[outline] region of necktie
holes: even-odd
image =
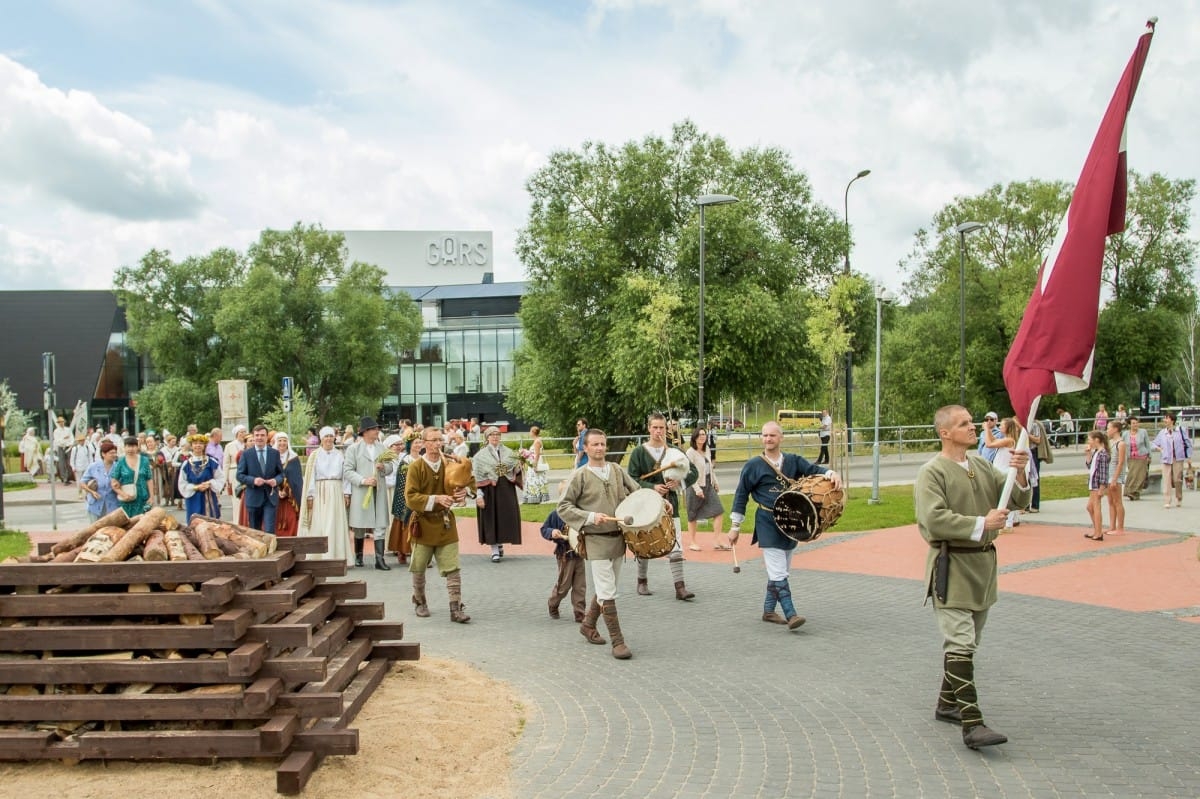
[[[264,476],[265,474],[266,464],[265,449],[258,449],[258,453],[260,462],[260,469]]]

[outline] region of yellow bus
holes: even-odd
[[[783,430],[814,429],[820,428],[822,415],[819,410],[795,410],[785,409],[777,411],[776,420]]]

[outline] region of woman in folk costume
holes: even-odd
[[[386,550],[395,553],[401,566],[407,564],[412,551],[412,544],[407,532],[407,525],[412,512],[405,503],[405,493],[407,478],[407,470],[414,458],[412,450],[420,441],[415,432],[412,438],[401,441],[401,453],[397,461],[394,486],[392,486],[392,518]]]
[[[34,427],[29,427],[20,442],[19,448],[22,464],[22,471],[28,472],[34,478],[40,471],[42,466],[41,459],[41,447]]]
[[[191,448],[191,456],[179,467],[177,482],[179,494],[183,497],[187,523],[191,521],[194,516],[201,515],[219,519],[221,515],[219,496],[225,484],[225,476],[221,463],[206,454],[205,449],[208,443],[208,436],[204,434],[195,434],[188,437],[187,441]]]
[[[540,435],[541,431],[538,426],[534,426],[529,430],[533,440],[529,448],[531,462],[525,470],[524,477],[525,484],[523,501],[528,504],[538,504],[549,501],[549,494],[547,486],[547,479],[548,465],[543,459],[543,450],[544,444]]]
[[[491,546],[493,563],[498,563],[504,555],[503,548],[504,543],[521,544],[521,521],[517,490],[522,478],[521,465],[512,450],[502,445],[500,430],[490,425],[484,432],[486,444],[480,448],[472,460],[472,471],[478,491],[476,499],[479,543]]]
[[[347,518],[350,490],[349,483],[343,479],[343,453],[335,447],[336,433],[333,427],[325,426],[319,432],[320,446],[307,460],[303,486],[299,536],[322,536],[328,539],[326,554],[329,559],[350,561],[349,529]]]
[[[287,433],[280,431],[274,434],[274,445],[280,455],[284,479],[278,488],[280,502],[277,507],[276,526],[275,535],[289,537],[297,535],[299,524],[299,500],[303,486],[303,478],[298,454],[290,446],[290,439]]]

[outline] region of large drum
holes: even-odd
[[[619,523],[629,550],[637,557],[644,559],[662,557],[674,549],[676,540],[673,517],[669,503],[655,490],[644,488],[631,493],[617,506],[614,515],[623,520]]]
[[[806,542],[814,540],[837,522],[844,508],[844,491],[833,487],[833,482],[823,475],[804,477],[777,498],[772,512],[775,522],[784,535],[798,542]]]

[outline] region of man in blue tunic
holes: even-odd
[[[790,631],[804,624],[806,619],[795,612],[788,579],[791,557],[798,543],[782,533],[774,520],[773,509],[776,498],[789,488],[793,480],[812,475],[823,475],[830,479],[836,488],[841,488],[842,480],[836,472],[811,463],[801,456],[781,452],[782,432],[779,425],[772,421],[763,426],[761,434],[763,453],[747,461],[742,470],[735,494],[731,516],[730,545],[735,546],[745,516],[748,500],[753,497],[757,504],[753,542],[761,548],[768,578],[762,618],[765,622],[786,624]],[[783,616],[776,612],[777,605],[783,609]]]

